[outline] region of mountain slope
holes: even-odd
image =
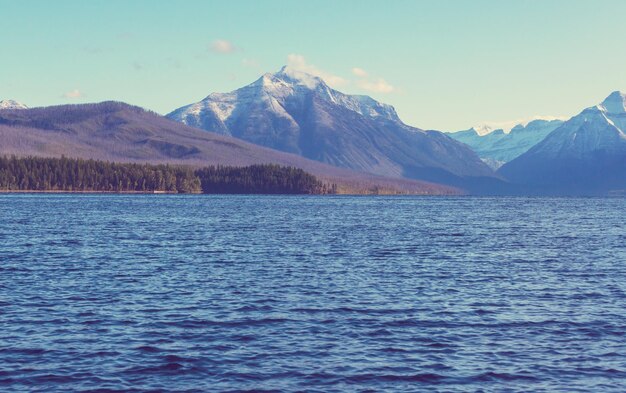
[[[599,105],[585,109],[578,115],[573,117],[547,136],[544,140],[516,159],[500,168],[499,173],[515,183],[533,186],[554,193],[593,194],[601,194],[613,191],[626,190],[626,96],[619,92],[614,92]]]
[[[35,156],[57,157],[64,155],[69,157],[86,158],[123,162],[173,163],[202,166],[207,165],[225,165],[240,166],[265,163],[272,163],[301,168],[325,180],[338,183],[346,189],[362,192],[375,187],[382,190],[418,193],[454,193],[459,191],[446,187],[422,182],[385,178],[333,167],[325,164],[251,144],[235,138],[213,134],[175,122],[140,108],[117,102],[106,102],[98,104],[68,105],[43,108],[0,111],[0,155]]]
[[[563,122],[559,120],[534,120],[525,125],[521,124],[515,126],[507,134],[501,128],[487,133],[481,133],[473,128],[468,130],[447,134],[451,137],[470,146],[478,155],[482,159],[493,167],[498,167],[505,163],[510,161],[522,154],[541,141],[551,132],[560,126]]]
[[[451,184],[464,178],[479,177],[494,177],[493,173],[468,147],[437,131],[425,131],[405,125],[398,117],[393,107],[378,102],[367,96],[356,96],[344,94],[328,87],[320,78],[284,67],[277,73],[264,75],[253,83],[230,93],[213,93],[200,102],[180,108],[167,115],[171,119],[212,132],[236,137],[260,145],[303,156],[307,158],[337,166],[388,176],[414,178]]]
[[[0,110],[9,110],[22,109],[26,109],[29,108],[25,105],[17,101],[11,100],[1,100],[0,103]]]

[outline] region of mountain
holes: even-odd
[[[235,138],[213,134],[175,122],[140,108],[117,102],[105,102],[97,104],[68,105],[40,108],[0,111],[0,155],[58,157],[63,156],[79,158],[88,158],[120,162],[141,162],[183,164],[196,166],[219,165],[243,166],[254,164],[270,163],[301,168],[324,180],[339,184],[344,190],[360,193],[374,189],[384,192],[399,192],[443,194],[460,192],[452,188],[423,182],[398,179],[391,179],[334,167],[294,155],[258,146]]]
[[[341,167],[387,176],[411,178],[456,185],[467,185],[473,179],[494,179],[494,173],[470,148],[437,131],[426,131],[405,125],[399,118],[393,107],[376,101],[368,96],[348,95],[331,88],[320,78],[284,66],[279,72],[266,74],[251,84],[229,93],[212,93],[201,101],[178,109],[167,115],[170,119],[215,133],[232,136],[257,144]]]
[[[626,95],[617,91],[607,97],[601,104],[588,108],[564,123],[527,152],[500,168],[499,173],[514,183],[531,186],[551,193],[562,194],[601,194],[626,191]]]
[[[0,110],[7,110],[22,109],[26,109],[29,108],[25,105],[17,101],[11,100],[1,100],[0,103]]]
[[[541,141],[551,132],[560,126],[563,122],[560,120],[533,120],[525,125],[521,124],[515,126],[507,134],[503,129],[491,130],[487,132],[473,128],[468,130],[450,133],[449,136],[457,140],[470,146],[478,155],[484,161],[493,168],[497,168],[507,162],[512,160],[522,154]]]

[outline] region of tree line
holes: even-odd
[[[204,193],[209,194],[326,194],[336,192],[336,185],[328,185],[301,169],[270,164],[254,165],[245,167],[213,166],[196,169],[187,166],[126,163],[67,158],[67,157],[56,158],[0,156],[0,190],[10,191],[130,192]]]

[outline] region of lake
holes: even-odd
[[[0,391],[299,391],[322,392],[380,391],[449,391],[626,392],[626,199],[419,197],[139,195],[0,194]]]

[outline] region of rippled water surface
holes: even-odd
[[[363,197],[0,195],[0,391],[238,391],[498,391],[626,392],[626,199],[578,199]]]

